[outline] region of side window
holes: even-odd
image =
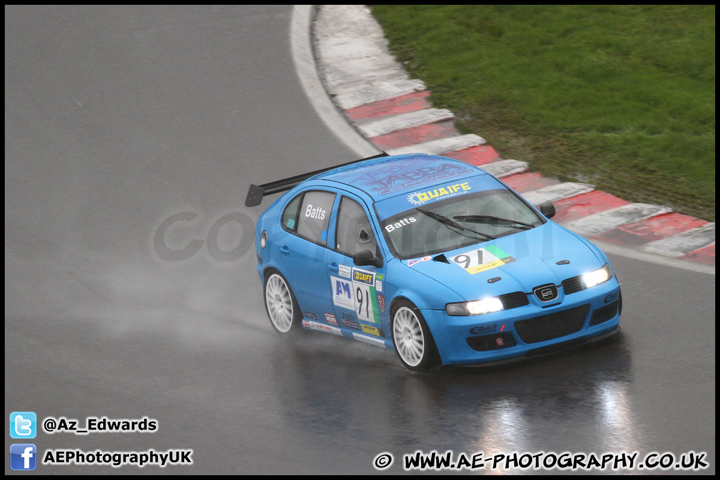
[[[298,218],[300,203],[304,194],[302,193],[294,198],[287,206],[282,216],[282,226],[286,229],[295,232],[297,231],[298,222]]]
[[[360,251],[368,250],[377,256],[377,242],[375,238],[369,221],[363,208],[358,202],[346,197],[342,197],[337,218],[336,241],[336,250],[351,257]]]
[[[326,244],[330,216],[335,197],[335,193],[319,191],[306,191],[299,203],[300,207],[297,213],[296,232],[301,236],[311,241],[322,245]]]

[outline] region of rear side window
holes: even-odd
[[[288,205],[283,213],[282,220],[282,226],[286,229],[295,232],[297,231],[299,209],[304,193],[295,197]]]
[[[327,240],[328,227],[332,208],[336,195],[330,192],[316,191],[308,191],[297,196],[289,203],[284,212],[282,217],[283,227],[298,234],[298,235],[318,244],[325,245]]]

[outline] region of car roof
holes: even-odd
[[[375,201],[409,192],[423,187],[448,182],[470,176],[486,173],[482,170],[464,162],[441,156],[428,154],[406,154],[382,157],[341,167],[318,174],[312,179],[332,181],[356,188],[368,194]]]

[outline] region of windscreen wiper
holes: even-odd
[[[527,223],[511,219],[504,218],[490,215],[462,215],[458,216],[454,216],[453,218],[460,221],[472,223],[488,223],[491,221],[497,221],[504,222],[524,227],[526,229],[530,229],[535,228],[535,226]]]
[[[477,235],[484,237],[489,240],[495,239],[496,237],[465,227],[459,224],[453,220],[449,218],[431,211],[416,207],[416,210],[432,218],[449,227],[457,229],[461,231],[460,233],[464,231]]]

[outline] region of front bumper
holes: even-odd
[[[499,361],[549,352],[556,348],[571,347],[601,336],[606,336],[616,332],[619,328],[621,299],[620,287],[615,277],[605,283],[567,295],[560,289],[557,300],[545,306],[530,293],[528,305],[488,314],[471,316],[450,316],[443,310],[421,310],[437,346],[444,364],[478,364]]]

